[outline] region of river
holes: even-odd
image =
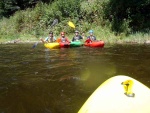
[[[111,77],[118,75],[126,75],[132,77],[137,80],[150,87],[150,45],[134,45],[128,44],[118,45],[108,45],[106,44],[104,48],[91,48],[87,47],[69,48],[50,50],[46,49],[42,44],[38,44],[36,48],[32,49],[32,44],[1,44],[0,47],[0,113],[77,113],[78,111],[91,94],[93,93],[100,84]]]

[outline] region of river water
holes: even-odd
[[[78,111],[87,99],[100,84],[111,77],[118,75],[126,75],[132,77],[141,82],[150,88],[150,45],[107,45],[103,48],[90,48],[86,47],[70,48],[51,50],[46,49],[42,44],[38,44],[36,48],[32,49],[32,44],[10,44],[2,45],[1,43],[0,48],[0,113],[77,113]]]

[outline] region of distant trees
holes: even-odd
[[[131,28],[132,31],[146,31],[150,29],[150,20],[149,22],[150,16],[150,0],[110,0],[106,6],[105,10],[105,14],[107,18],[111,21],[112,25],[112,30],[117,31],[115,32],[120,32],[124,31],[125,28],[126,30],[126,27]]]
[[[1,19],[4,15],[4,17],[9,17],[10,16],[15,12],[19,10],[23,10],[30,7],[30,8],[35,6],[38,2],[50,3],[54,1],[55,0],[0,0],[0,17]]]
[[[24,10],[28,8],[32,8],[33,7],[32,13],[33,13],[31,17],[35,17],[32,19],[33,23],[39,23],[44,26],[49,26],[52,21],[56,18],[59,20],[66,20],[67,18],[71,18],[75,20],[78,24],[79,19],[88,23],[92,23],[94,22],[99,25],[105,26],[105,25],[110,27],[110,23],[111,25],[111,29],[118,34],[122,33],[123,32],[127,34],[131,32],[142,31],[149,31],[150,27],[150,0],[0,0],[0,19],[3,17],[9,17],[19,10]],[[27,17],[27,19],[24,19],[28,14],[22,18],[26,21],[29,17]],[[21,19],[20,15],[16,17]],[[37,7],[34,6],[37,5]]]
[[[15,12],[19,10],[22,10],[28,7],[32,7],[35,3],[35,0],[1,0],[0,3],[0,15],[1,19],[4,15],[4,17],[8,17],[14,13]]]

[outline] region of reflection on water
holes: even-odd
[[[58,49],[56,50],[50,50],[46,49],[40,44],[33,50],[31,49],[32,45],[30,44],[13,44],[11,45],[0,45],[0,74],[0,113],[75,113],[79,110],[82,105],[95,89],[103,82],[109,78],[118,75],[127,75],[136,79],[150,87],[149,75],[150,71],[149,63],[150,61],[149,56],[150,58],[150,46],[140,45],[120,45],[106,46],[102,49],[98,48],[88,48],[86,47]]]

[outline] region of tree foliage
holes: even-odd
[[[61,11],[63,17],[75,17],[79,15],[80,9],[80,0],[58,0],[56,4],[57,4],[58,10]]]
[[[17,11],[20,10],[24,10],[24,9],[33,7],[39,2],[47,3],[51,3],[55,0],[1,0],[0,3],[0,18],[5,17],[9,17]]]
[[[105,12],[106,18],[110,20],[112,24],[112,30],[116,31],[117,32],[121,32],[125,30],[122,28],[125,22],[129,25],[127,27],[131,28],[132,31],[142,31],[146,30],[150,28],[150,20],[149,22],[150,16],[150,0],[109,0],[111,1],[107,2],[105,9]]]
[[[86,31],[87,30],[92,26],[99,26],[111,28],[112,31],[116,32],[116,34],[120,34],[123,33],[128,34],[132,32],[141,31],[149,31],[150,27],[150,20],[149,22],[150,14],[150,0],[0,0],[0,18],[6,17],[10,17],[7,19],[1,19],[0,26],[5,26],[2,28],[0,28],[0,34],[4,34],[4,32],[8,30],[11,26],[12,30],[11,31],[6,33],[6,34],[17,33],[42,34],[42,32],[47,30],[51,30],[51,23],[52,25],[54,19],[58,19],[58,23],[56,27],[55,26],[55,31],[59,33],[61,30],[68,31],[66,32],[71,31],[66,25],[67,21],[71,20],[75,23],[76,27],[82,29],[82,31]],[[9,25],[6,24],[9,23]]]

